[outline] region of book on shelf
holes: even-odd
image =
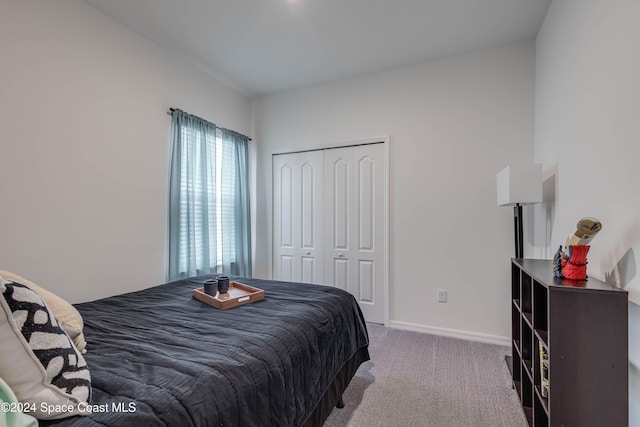
[[[548,398],[549,392],[549,362],[547,349],[543,345],[540,341],[539,345],[539,349],[540,357],[539,356],[540,364],[540,377],[541,393],[543,398]]]

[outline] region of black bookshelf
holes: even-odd
[[[582,282],[553,277],[551,260],[513,259],[511,264],[512,290],[511,306],[512,320],[512,379],[529,425],[535,427],[591,426],[628,427],[628,292],[591,278]],[[541,354],[548,356],[548,396],[544,396],[543,388]]]

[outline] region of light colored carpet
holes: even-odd
[[[506,347],[393,329],[374,324],[368,324],[371,360],[360,367],[343,396],[345,408],[334,408],[324,427],[352,426],[357,427],[389,426],[450,427],[526,427],[527,423],[519,404],[516,392],[512,389],[510,375],[503,358],[510,350]]]

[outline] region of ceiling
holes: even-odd
[[[298,89],[352,77],[424,62],[432,59],[530,39],[537,34],[551,0],[179,0],[85,0],[114,19],[234,88],[251,97]]]

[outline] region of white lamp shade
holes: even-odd
[[[513,206],[517,204],[525,205],[526,204],[540,203],[542,200],[542,164],[527,164],[529,165],[508,166],[497,174],[497,202],[498,206]]]

